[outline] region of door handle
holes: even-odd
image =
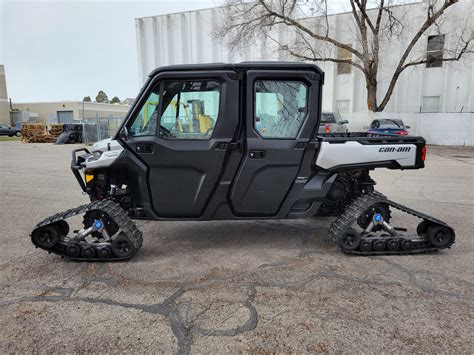
[[[265,151],[249,151],[249,158],[252,159],[264,159],[266,155]]]
[[[215,146],[215,150],[237,150],[241,151],[242,146],[240,142],[231,142],[233,143],[227,142],[220,142]]]

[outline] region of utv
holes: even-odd
[[[324,73],[315,65],[295,62],[244,62],[239,64],[210,64],[169,66],[156,69],[151,74],[114,138],[95,143],[90,151],[84,148],[73,151],[71,169],[83,191],[91,197],[91,203],[47,218],[36,226],[31,235],[34,245],[47,251],[78,260],[115,260],[132,258],[142,245],[142,234],[131,219],[168,220],[231,220],[305,218],[324,215],[337,217],[329,229],[329,236],[346,253],[365,255],[418,253],[446,248],[453,244],[455,237],[453,229],[443,222],[389,200],[374,190],[375,182],[369,177],[369,171],[376,168],[401,169],[423,169],[426,152],[425,139],[418,137],[363,133],[340,133],[318,134]],[[398,210],[421,219],[415,234],[391,225],[392,210]],[[66,218],[83,214],[83,226],[70,235]]]

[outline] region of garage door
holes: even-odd
[[[74,118],[73,111],[57,111],[58,124],[59,123],[72,123],[74,122]]]

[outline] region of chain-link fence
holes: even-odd
[[[115,116],[109,117],[100,117],[99,116],[92,118],[86,118],[82,120],[83,126],[83,143],[88,144],[92,144],[98,141],[108,138],[112,137],[117,131],[124,117],[119,117]]]

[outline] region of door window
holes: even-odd
[[[296,138],[305,118],[307,110],[307,87],[304,83],[296,81],[284,81],[260,80],[255,82],[254,89],[255,100],[254,117],[254,126],[258,133],[264,138]]]
[[[160,126],[164,128],[160,130],[160,136],[169,139],[192,139],[207,140],[211,137],[217,121],[219,113],[220,92],[221,84],[214,80],[208,80],[206,81],[168,81],[164,83],[163,102],[164,110],[160,120]]]

